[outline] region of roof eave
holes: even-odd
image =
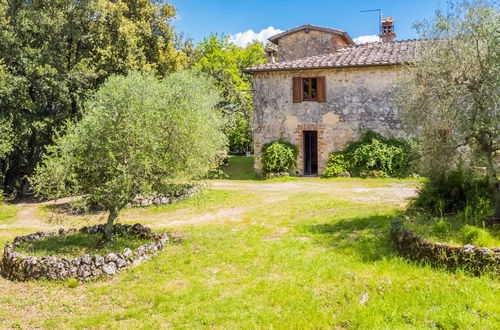
[[[387,63],[373,64],[353,65],[331,66],[310,67],[296,68],[282,68],[260,69],[254,69],[256,70],[249,69],[243,71],[248,74],[261,73],[269,72],[286,71],[293,71],[316,70],[334,69],[349,68],[369,67],[390,66],[399,66],[407,63],[399,62],[397,63]]]

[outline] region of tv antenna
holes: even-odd
[[[381,35],[382,31],[382,9],[369,9],[371,10],[367,10],[359,11],[363,13],[370,12],[378,12],[379,14],[379,22],[378,20],[379,32]]]

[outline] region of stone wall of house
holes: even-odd
[[[310,30],[309,32],[301,31],[282,37],[278,42],[278,46],[279,62],[290,61],[311,56],[327,54],[335,52],[339,48],[349,43],[342,36],[334,34],[318,31]]]
[[[318,170],[320,175],[325,170],[329,152],[341,150],[351,141],[357,140],[364,131],[372,130],[384,135],[400,137],[405,135],[401,128],[401,124],[397,117],[396,109],[391,108],[389,99],[393,82],[401,68],[393,66],[381,67],[374,67],[333,69],[323,70],[285,71],[255,73],[254,78],[255,109],[254,120],[254,136],[255,168],[257,172],[261,173],[261,149],[264,144],[280,139],[284,139],[296,145],[299,150],[297,174],[303,175],[303,168],[302,139],[304,130],[318,130]],[[306,77],[326,76],[326,103],[311,102],[293,103],[292,79],[297,76]]]

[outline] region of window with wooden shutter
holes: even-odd
[[[301,103],[302,101],[302,78],[298,77],[294,77],[293,80],[293,103]]]
[[[317,101],[320,102],[326,102],[326,79],[323,75],[323,77],[318,77],[317,80]]]

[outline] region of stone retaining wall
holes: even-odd
[[[396,250],[403,256],[416,261],[424,261],[436,266],[444,266],[452,270],[459,269],[464,269],[477,275],[486,272],[491,272],[495,274],[500,274],[500,248],[491,248],[477,247],[470,245],[465,245],[462,247],[449,245],[441,243],[433,243],[416,234],[405,226],[403,220],[396,219],[391,223],[390,234],[391,239]]]
[[[22,281],[43,279],[54,280],[63,280],[74,278],[80,281],[87,281],[94,278],[117,275],[119,271],[139,264],[157,254],[162,250],[169,239],[165,234],[153,233],[150,229],[139,224],[131,225],[114,224],[114,231],[116,235],[125,234],[137,236],[141,238],[154,240],[155,241],[141,246],[134,250],[126,248],[120,253],[110,253],[105,256],[87,254],[77,258],[44,257],[26,256],[16,251],[16,247],[23,242],[41,239],[52,236],[73,234],[79,232],[92,235],[102,233],[104,225],[99,225],[67,230],[61,229],[56,232],[40,232],[26,236],[16,237],[13,243],[9,242],[5,245],[2,259],[0,263],[0,274],[8,279]]]

